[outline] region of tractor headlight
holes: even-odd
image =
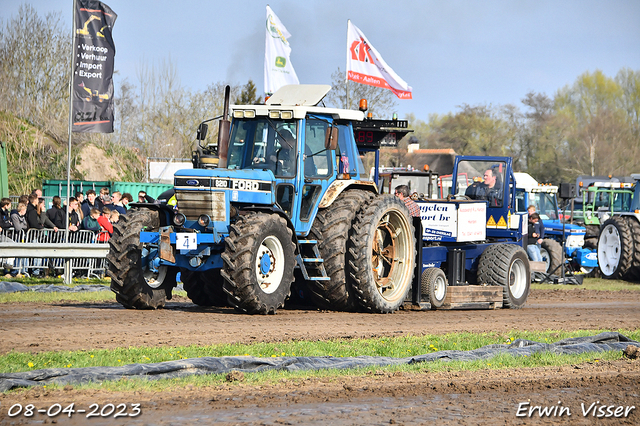
[[[209,225],[210,221],[210,217],[208,215],[204,214],[202,215],[200,215],[198,219],[198,224],[204,228],[205,228]]]
[[[183,226],[186,220],[186,216],[180,212],[173,217],[173,223],[177,226]]]
[[[566,242],[565,243],[567,247],[582,247],[584,244],[584,235],[571,235],[566,238]]]

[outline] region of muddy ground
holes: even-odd
[[[514,370],[492,370],[469,373],[406,373],[397,375],[382,373],[356,378],[300,379],[259,387],[236,383],[213,388],[182,389],[160,394],[65,390],[49,391],[34,389],[0,396],[0,424],[23,424],[54,420],[61,424],[86,424],[86,414],[77,414],[71,418],[49,418],[45,415],[7,417],[8,409],[15,403],[47,408],[56,402],[65,406],[73,402],[77,408],[87,408],[92,404],[141,404],[142,413],[136,418],[92,418],[91,424],[185,424],[197,421],[204,424],[336,424],[420,424],[435,421],[454,424],[526,424],[560,422],[564,424],[593,424],[598,418],[582,412],[594,404],[618,407],[628,415],[606,422],[640,424],[640,413],[630,406],[640,407],[640,361],[621,360],[572,366]],[[237,342],[241,343],[431,334],[465,331],[478,332],[523,330],[640,329],[640,292],[611,292],[576,289],[571,291],[534,290],[525,308],[520,310],[400,312],[389,315],[340,313],[301,309],[280,310],[276,316],[250,316],[238,314],[229,309],[202,309],[183,299],[173,299],[164,310],[142,312],[125,310],[115,303],[3,304],[0,309],[0,353],[111,348],[126,346],[170,346]],[[557,409],[561,416],[517,416],[518,411],[532,406],[565,407],[570,411]]]

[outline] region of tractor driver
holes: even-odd
[[[493,168],[491,168],[486,170],[483,177],[484,179],[484,184],[487,185],[486,192],[486,198],[489,202],[489,207],[498,207],[502,205],[502,198],[501,177],[497,171]]]
[[[485,171],[483,177],[483,182],[475,182],[467,188],[465,195],[471,199],[480,200],[487,200],[489,203],[489,207],[498,207],[502,206],[501,176],[493,167]]]
[[[285,127],[276,132],[276,141],[272,142],[270,149],[265,157],[257,156],[253,159],[254,164],[260,163],[264,163],[264,168],[272,171],[276,176],[293,176],[295,173],[295,139],[291,131]]]

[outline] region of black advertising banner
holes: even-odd
[[[112,37],[112,28],[115,23],[117,16],[107,5],[99,1],[91,0],[76,0],[75,20],[76,30],[74,48],[75,64],[74,68],[72,110],[73,132],[112,133],[114,118],[113,83],[112,79],[114,67],[115,46]]]

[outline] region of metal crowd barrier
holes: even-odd
[[[106,255],[108,251],[108,244],[93,231],[81,230],[69,233],[68,241],[64,242],[66,230],[40,229],[32,229],[16,232],[13,228],[0,232],[0,267],[11,270],[12,273],[35,274],[51,269],[57,274],[65,273],[65,282],[70,282],[70,276],[86,278],[96,277],[100,278],[104,276],[106,267]],[[68,269],[68,275],[65,270],[65,264]]]

